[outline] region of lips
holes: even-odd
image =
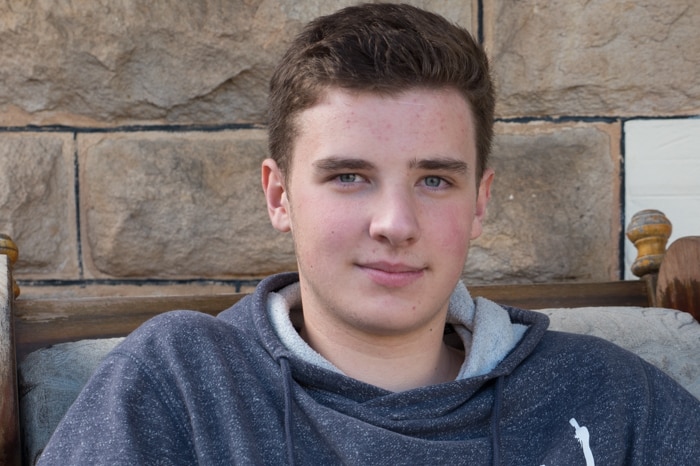
[[[425,267],[417,267],[405,264],[384,262],[370,262],[357,265],[364,273],[368,275],[371,280],[378,285],[390,288],[398,288],[408,286],[423,276]]]

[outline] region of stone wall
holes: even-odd
[[[306,20],[355,2],[347,1],[232,0],[76,1],[59,2],[5,2],[0,8],[0,230],[12,236],[21,251],[15,274],[25,294],[146,294],[248,290],[265,274],[296,268],[290,237],[274,232],[268,221],[259,180],[259,164],[266,155],[264,110],[267,82],[277,59]],[[471,283],[610,280],[620,277],[622,226],[621,194],[624,181],[624,127],[629,118],[700,116],[700,3],[694,0],[581,1],[547,0],[416,0],[409,2],[439,12],[472,30],[488,48],[499,90],[497,133],[493,161],[497,174],[486,230],[474,246],[464,275]]]

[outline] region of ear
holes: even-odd
[[[471,240],[478,238],[481,234],[483,230],[483,222],[486,216],[487,206],[491,193],[490,191],[491,185],[495,176],[495,172],[490,168],[485,170],[480,182],[478,189],[474,213],[474,217],[472,225],[471,236]]]
[[[269,217],[274,228],[282,232],[287,232],[291,230],[291,225],[287,193],[284,182],[284,178],[276,162],[272,159],[267,159],[262,162],[261,175],[262,185],[266,200]]]

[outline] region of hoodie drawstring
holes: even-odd
[[[282,371],[283,380],[284,402],[285,407],[284,412],[284,426],[288,464],[292,466],[294,465],[294,456],[292,430],[292,390],[291,386],[292,382],[292,376],[288,360],[284,356],[279,359],[280,367]]]
[[[492,444],[493,456],[493,460],[492,464],[495,466],[499,466],[501,464],[500,451],[501,444],[500,434],[501,436],[500,425],[501,408],[503,392],[504,376],[499,376],[496,380],[496,384],[494,396],[494,404],[492,408],[491,419],[490,423]]]

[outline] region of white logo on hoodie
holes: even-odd
[[[586,461],[586,466],[595,466],[593,455],[589,443],[590,437],[588,429],[584,426],[579,426],[579,425],[575,418],[571,418],[569,422],[575,429],[575,437],[579,442],[583,448],[584,454]]]
[[[586,466],[595,466],[593,455],[589,445],[590,435],[588,429],[584,426],[579,426],[579,425],[575,418],[571,418],[569,422],[575,429],[575,437],[579,442],[582,447],[586,461]],[[539,466],[545,466],[544,464]]]

